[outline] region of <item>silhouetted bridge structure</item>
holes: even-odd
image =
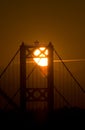
[[[55,49],[50,42],[48,45],[25,45],[23,42],[22,44],[14,56],[10,61],[6,68],[3,71],[0,76],[0,109],[5,110],[16,109],[33,111],[46,109],[53,110],[59,109],[65,107],[63,106],[70,107],[76,107],[85,109],[85,88],[83,88],[71,72]],[[47,55],[48,61],[48,66],[46,67],[41,67],[34,62],[33,57],[38,58],[33,55],[33,53],[35,49],[39,49],[41,47],[46,47],[47,50],[48,48],[48,57]],[[43,54],[46,51],[42,51]],[[60,61],[58,62],[53,62],[55,61]]]

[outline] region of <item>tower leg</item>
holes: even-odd
[[[20,107],[21,111],[26,111],[26,51],[24,43],[22,43],[22,45],[20,47]]]
[[[50,43],[49,42],[48,49],[48,74],[47,78],[48,82],[48,109],[51,113],[54,109],[54,80],[53,67],[53,45]]]

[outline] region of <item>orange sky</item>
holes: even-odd
[[[28,44],[32,44],[36,39],[40,41],[40,42],[44,42],[49,43],[47,42],[51,41],[56,49],[62,57],[62,58],[67,59],[73,59],[77,58],[80,59],[80,58],[84,59],[85,57],[85,1],[83,0],[58,0],[60,1],[54,0],[5,0],[1,0],[0,3],[0,66],[6,65],[10,59],[14,54],[20,45],[22,41],[26,42]],[[85,65],[84,61],[79,63],[74,64],[74,68],[73,66],[72,68],[73,64],[69,65],[72,70],[76,70],[80,75],[80,72],[82,76],[79,75],[79,78],[84,81],[81,77],[83,76],[84,78],[84,74],[82,74],[83,70],[83,68],[85,72],[84,63]],[[78,66],[76,69],[76,65]]]

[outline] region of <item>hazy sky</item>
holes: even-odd
[[[83,0],[58,0],[60,1],[54,0],[0,0],[0,66],[2,66],[5,64],[7,64],[10,59],[14,54],[19,47],[22,41],[26,42],[28,44],[32,44],[35,40],[39,40],[40,42],[49,43],[49,41],[51,41],[56,49],[62,57],[62,58],[67,59],[85,58],[85,1]],[[83,65],[83,67],[84,71],[85,69],[84,67],[85,63],[76,63],[77,66],[79,66],[78,71],[81,71]]]

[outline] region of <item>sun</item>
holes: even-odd
[[[33,52],[33,53],[36,58],[33,58],[34,60],[38,65],[43,67],[48,66],[48,61],[47,54],[48,56],[48,51],[45,47],[41,47],[37,49]]]

